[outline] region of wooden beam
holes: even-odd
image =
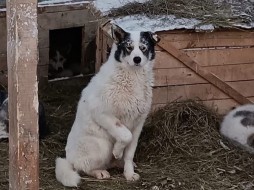
[[[189,68],[187,67],[183,67],[185,68],[162,69],[154,69],[155,85],[156,86],[178,85],[190,84],[205,83],[210,83],[209,81],[199,75]],[[204,69],[208,72],[212,73],[217,76],[221,80],[228,83],[229,84],[228,82],[239,81],[254,80],[254,63],[252,64],[246,64],[230,65],[214,66],[202,68]],[[169,57],[168,62],[169,65],[170,63],[170,56],[167,57]]]
[[[102,42],[103,32],[101,28],[99,26],[97,30],[96,41],[96,48],[97,46],[96,52],[96,56],[95,71],[97,73],[99,71],[100,67],[101,66],[103,62],[102,61]]]
[[[254,63],[254,48],[235,48],[229,49],[231,48],[226,48],[224,49],[207,49],[185,50],[181,50],[184,52],[201,66],[204,67],[212,66],[233,65],[249,63]],[[169,56],[168,52],[164,51],[156,51],[156,59],[155,68],[182,68],[180,67],[186,68],[186,66],[181,62],[175,58],[171,56]],[[170,42],[167,42],[172,44],[176,49],[175,45]]]
[[[162,38],[161,39],[158,45],[160,47],[166,51],[180,61],[197,74],[202,77],[209,82],[234,99],[241,104],[253,103],[252,102],[252,101],[243,96],[240,92],[237,91],[225,82],[212,73],[208,71],[203,67],[202,67],[185,53],[185,52],[176,48],[172,45]]]
[[[37,0],[9,0],[7,3],[7,51],[8,73],[9,114],[9,190],[33,189],[34,190],[39,189],[39,165],[38,159],[39,155],[38,132],[38,86],[37,82],[38,46],[37,12]]]
[[[232,30],[226,31],[204,32],[191,32],[188,30],[186,30],[187,32],[182,33],[178,31],[177,33],[175,30],[175,33],[159,34],[164,39],[168,41],[172,44],[178,49],[200,48],[219,47],[234,47],[253,46],[254,44],[254,31],[252,30],[235,30],[237,31],[230,29]]]

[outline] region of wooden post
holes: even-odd
[[[102,36],[103,36],[102,32],[103,32],[99,26],[97,30],[96,41],[96,47],[97,45],[96,54],[96,59],[95,68],[95,72],[96,74],[99,70],[102,63]]]
[[[8,79],[9,109],[9,185],[9,189],[14,190],[19,190],[30,189],[34,190],[39,189],[39,168],[38,159],[39,155],[38,134],[38,86],[37,82],[38,46],[37,12],[37,0],[7,0],[7,47]]]

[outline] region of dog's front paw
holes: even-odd
[[[122,149],[114,148],[113,150],[113,154],[115,158],[115,159],[120,160],[122,159],[123,155],[123,150]]]
[[[114,145],[113,150],[113,152],[112,152],[115,158],[115,159],[119,160],[122,159],[125,146],[127,146],[125,144],[118,142],[117,141]]]
[[[136,181],[140,179],[140,175],[134,172],[132,173],[124,173],[124,175],[127,181]]]

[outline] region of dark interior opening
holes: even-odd
[[[75,27],[77,28],[59,29],[55,30],[51,30],[49,34],[50,42],[49,40],[50,45],[49,50],[49,65],[48,76],[49,80],[57,78],[69,77],[73,77],[81,74],[81,65],[82,37],[82,27]]]

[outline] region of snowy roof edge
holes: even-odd
[[[186,30],[194,30],[197,32],[211,32],[219,28],[226,29],[254,29],[254,22],[253,22],[249,24],[236,24],[231,27],[219,27],[212,24],[202,24],[202,22],[196,19],[178,18],[177,18],[173,15],[160,16],[153,18],[149,18],[143,15],[135,15],[131,16],[127,16],[119,18],[113,19],[110,21],[118,25],[124,29],[128,31],[138,30],[139,31],[151,31],[155,32],[166,31],[181,30],[179,29]]]
[[[199,20],[192,18],[178,18],[174,15],[165,15],[155,16],[155,18],[149,18],[144,15],[134,15],[130,16],[125,16],[117,18],[110,18],[121,27],[127,30],[139,30],[162,31],[168,31],[175,30],[179,29],[194,30],[198,32],[202,32],[202,31],[206,32],[212,31],[218,28],[223,28],[254,29],[254,21],[245,24],[243,23],[237,23],[230,26],[217,26],[213,24],[203,24],[201,20]],[[94,9],[99,12],[102,17],[106,17],[112,8],[117,8],[131,2],[139,2],[141,3],[149,0],[130,0],[126,1],[120,0],[97,0],[91,3]]]

